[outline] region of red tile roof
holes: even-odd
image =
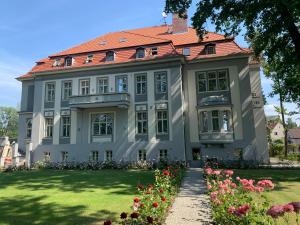
[[[232,38],[228,39],[222,35],[210,32],[205,35],[202,41],[199,40],[195,29],[189,27],[188,32],[176,34],[171,34],[172,26],[163,25],[161,26],[157,26],[131,30],[109,33],[79,45],[49,56],[48,58],[45,58],[38,61],[31,71],[24,75],[19,77],[19,79],[30,78],[35,72],[40,72],[66,70],[72,68],[85,67],[139,61],[151,60],[158,58],[162,58],[178,56],[182,56],[182,51],[183,47],[190,47],[190,56],[186,57],[187,60],[192,60],[202,58],[208,58],[243,54],[247,54],[251,52],[250,49],[239,47]],[[135,54],[136,48],[143,46],[148,53],[151,47],[158,47],[158,56],[149,56],[151,55],[146,53],[145,59],[136,59]],[[204,51],[205,43],[209,43],[212,42],[216,44],[216,54],[206,55]],[[116,58],[113,62],[105,62],[105,55],[108,50],[112,50],[115,52]],[[71,67],[64,67],[62,58],[66,56],[72,56],[75,61]],[[85,63],[87,55],[93,53],[93,59],[91,63]],[[53,66],[54,61],[61,58],[61,66]]]

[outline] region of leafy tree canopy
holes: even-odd
[[[11,138],[17,138],[18,124],[18,114],[16,109],[12,107],[0,107],[0,136],[8,136]]]
[[[287,121],[287,127],[288,129],[297,128],[298,127],[297,123],[292,120],[292,118],[288,118]]]
[[[294,101],[300,101],[300,95],[299,91],[300,87],[300,0],[251,0],[247,1],[233,0],[198,0],[196,12],[192,18],[192,25],[197,31],[201,39],[206,32],[205,24],[208,19],[216,25],[216,31],[225,33],[226,36],[240,34],[242,26],[246,29],[246,38],[257,57],[263,56],[265,60],[265,65],[270,65],[266,75],[272,77],[273,71],[277,71],[277,76],[280,76],[281,81],[285,88],[286,96]],[[165,11],[177,13],[184,18],[186,10],[190,7],[192,0],[166,0]]]

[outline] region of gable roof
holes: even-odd
[[[293,129],[289,129],[288,132],[290,138],[296,139],[300,139],[300,128],[291,128]]]
[[[185,57],[188,60],[193,60],[201,58],[209,58],[227,56],[233,56],[243,54],[249,54],[253,51],[247,48],[242,48],[236,44],[232,38],[227,38],[223,35],[211,32],[208,32],[204,35],[203,40],[199,40],[196,30],[192,28],[188,28],[188,32],[172,34],[172,26],[168,25],[163,25],[159,26],[156,26],[130,30],[117,32],[112,32],[101,36],[73,47],[51,55],[49,57],[39,60],[35,66],[26,74],[19,77],[20,80],[32,77],[34,74],[44,72],[65,70],[83,67],[87,67],[123,63],[138,61],[142,61],[182,56],[182,51],[183,47],[190,47],[190,55]],[[135,55],[135,50],[139,47],[145,47],[148,52],[150,47],[159,47],[158,55],[154,57],[148,55],[142,59],[136,59]],[[53,66],[54,61],[67,56],[72,56],[75,63],[70,67],[64,67],[62,61],[60,66]],[[206,43],[212,43],[216,44],[216,54],[209,55],[203,54],[203,52]],[[105,62],[105,53],[111,50],[115,51],[117,59],[112,62]],[[94,55],[92,63],[85,64],[85,62],[87,55],[92,53]]]

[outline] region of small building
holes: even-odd
[[[300,145],[300,128],[291,128],[293,129],[289,129],[288,132],[288,143],[291,144],[296,144]]]
[[[279,140],[283,140],[284,138],[284,128],[280,120],[269,120],[267,123],[268,128],[270,132],[270,138],[272,141]]]

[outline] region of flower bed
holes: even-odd
[[[138,185],[138,196],[133,199],[132,206],[132,212],[128,213],[123,211],[120,216],[121,222],[116,221],[114,222],[108,219],[104,223],[104,225],[118,224],[127,225],[161,224],[163,223],[176,195],[181,182],[183,171],[183,167],[177,166],[169,166],[165,169],[161,170],[155,170],[155,180],[154,184],[143,185],[143,184]]]
[[[276,224],[278,218],[283,217],[286,223],[289,224],[289,214],[294,213],[296,214],[296,221],[299,225],[299,220],[300,202],[292,202],[285,205],[281,205],[271,206],[269,201],[263,193],[274,189],[274,185],[271,180],[261,180],[257,182],[250,179],[242,179],[238,177],[233,178],[234,172],[233,170],[225,170],[213,169],[210,167],[205,168],[205,176],[207,180],[207,186],[210,196],[214,220],[217,224],[228,225],[272,224]]]

